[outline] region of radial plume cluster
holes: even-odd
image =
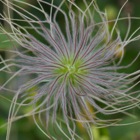
[[[126,69],[132,66],[136,59],[127,66],[120,65],[124,55],[124,48],[131,42],[138,40],[140,36],[135,34],[139,29],[130,34],[130,25],[123,41],[121,38],[119,31],[116,27],[119,17],[111,22],[114,24],[110,32],[109,27],[110,20],[108,21],[106,13],[101,12],[94,0],[89,1],[83,0],[81,2],[83,7],[71,0],[63,0],[59,3],[54,0],[50,1],[40,0],[31,3],[15,0],[11,1],[1,0],[2,4],[6,6],[8,10],[7,15],[1,15],[2,19],[9,25],[10,31],[5,30],[1,25],[1,31],[7,35],[13,47],[9,52],[9,53],[13,54],[12,57],[1,61],[1,65],[4,64],[0,71],[7,73],[9,77],[5,83],[1,84],[0,90],[12,93],[13,97],[9,112],[7,127],[7,140],[9,139],[12,122],[24,117],[32,115],[36,124],[47,137],[51,139],[51,136],[47,133],[50,122],[59,128],[62,133],[69,139],[81,138],[76,133],[76,122],[80,122],[87,131],[91,137],[89,128],[91,124],[98,126],[103,126],[114,125],[122,118],[116,118],[115,114],[131,115],[129,111],[130,110],[136,107],[140,108],[140,101],[139,90],[133,92],[133,88],[139,84],[139,70],[132,73],[125,73],[125,69]],[[18,114],[21,108],[31,106],[32,106],[32,110],[22,115]],[[65,124],[70,135],[66,135],[61,127],[61,123]],[[45,125],[47,127],[46,131],[41,129],[40,125]],[[10,12],[11,10],[18,17],[11,17]],[[112,115],[112,119],[105,119],[106,117]],[[34,14],[39,12],[40,17]],[[121,55],[118,59],[118,55],[121,51]],[[32,9],[34,13],[30,12],[29,9]]]

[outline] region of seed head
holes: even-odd
[[[63,0],[59,5],[55,5],[55,1],[36,0],[37,5],[36,6],[26,2],[14,0],[13,2],[0,1],[17,15],[17,18],[13,18],[8,15],[1,15],[4,21],[8,23],[12,32],[8,32],[1,27],[1,30],[10,38],[11,44],[15,45],[11,53],[15,55],[7,60],[1,62],[6,65],[0,70],[12,75],[1,87],[1,90],[10,91],[14,93],[9,113],[7,136],[7,140],[9,140],[9,135],[12,122],[23,117],[33,115],[36,124],[47,137],[51,139],[48,133],[42,130],[39,125],[46,123],[47,131],[50,121],[55,126],[69,139],[79,138],[75,131],[76,127],[76,122],[81,122],[91,137],[89,129],[91,124],[98,126],[116,125],[114,124],[122,119],[114,118],[117,114],[131,115],[128,111],[136,107],[139,107],[140,101],[139,90],[135,91],[131,90],[140,82],[135,82],[139,77],[139,70],[129,74],[125,73],[125,69],[129,68],[134,63],[136,59],[127,66],[120,66],[124,53],[124,49],[130,42],[138,40],[140,36],[133,36],[138,32],[139,28],[130,35],[130,28],[129,26],[124,40],[121,40],[120,33],[116,27],[119,20],[121,9],[116,20],[112,20],[114,23],[110,32],[109,29],[109,24],[111,21],[108,21],[106,13],[101,12],[94,1],[87,2],[86,0],[81,0],[83,7],[81,7],[73,1],[69,0]],[[32,110],[22,116],[18,116],[19,109],[24,106],[32,106]],[[66,135],[61,126],[61,122],[66,125],[70,135]],[[40,17],[23,8],[22,5],[32,9],[34,12],[38,12]],[[17,79],[19,81],[13,89],[9,89],[9,84],[17,82]],[[109,115],[113,119],[103,119]],[[44,7],[49,7],[51,11],[49,11]],[[19,46],[19,47],[15,46],[16,42]],[[58,17],[63,19],[57,20]],[[127,20],[131,18],[123,18]],[[121,55],[117,55],[119,54],[121,49]],[[99,21],[95,18],[98,17]],[[26,25],[21,25],[22,23]]]

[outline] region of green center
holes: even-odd
[[[67,81],[69,80],[74,85],[76,85],[78,78],[77,76],[83,76],[87,74],[87,70],[84,68],[80,66],[82,66],[84,61],[82,59],[78,59],[78,57],[74,62],[74,57],[71,56],[70,58],[64,57],[61,59],[61,63],[59,64],[63,65],[59,67],[54,70],[55,74],[60,75],[66,75],[67,73]]]
[[[76,67],[72,65],[67,65],[68,71],[70,74],[75,73],[76,73]]]

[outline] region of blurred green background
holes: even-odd
[[[106,128],[95,128],[94,126],[90,126],[92,127],[93,134],[95,138],[94,140],[140,140],[140,123],[135,124],[123,126],[110,127]],[[47,140],[47,139],[39,130],[35,125],[32,117],[29,117],[22,119],[13,123],[10,139],[11,140]],[[106,10],[108,14],[108,18],[111,20],[116,18],[119,11],[125,0],[97,0],[97,2],[101,10],[107,9]],[[6,123],[7,119],[10,102],[1,96],[5,94],[0,92],[0,140],[5,140],[6,131],[6,127],[3,125]],[[140,17],[140,0],[129,0],[129,1],[123,9],[121,15],[122,17],[126,17],[129,12],[132,17]],[[139,41],[129,44],[128,46],[125,50],[125,54],[124,59],[122,63],[125,65],[129,64],[135,57],[138,53],[140,50],[140,41]],[[10,48],[11,48],[11,44],[3,41],[7,38],[5,37],[7,36],[0,34],[0,54],[5,60],[8,56],[9,57],[6,51]],[[121,34],[122,38],[124,37],[127,30],[127,27],[128,23],[125,19],[125,21],[123,21],[118,24],[118,28],[121,30]],[[134,65],[129,69],[128,68],[127,72],[132,72],[136,70],[140,69],[140,58],[138,58]],[[131,31],[133,31],[139,27],[140,27],[140,20],[132,20],[132,27]],[[86,136],[86,135],[83,129],[79,125],[78,129],[78,133],[86,140],[90,139]],[[36,15],[41,18],[41,15],[32,9],[31,8],[30,10],[28,6],[23,7],[29,11],[30,11]],[[140,110],[136,109],[134,113],[137,117],[136,121],[140,121]],[[6,76],[4,73],[0,73],[0,83],[4,83],[3,82]],[[128,117],[124,117],[124,123],[128,122],[126,123],[132,122],[132,118]],[[21,0],[36,5],[36,0]],[[1,2],[0,5],[0,12],[4,11],[4,6]],[[55,4],[60,3],[61,0],[55,0]],[[6,29],[6,26],[2,20],[1,19],[1,24],[5,26]],[[49,12],[49,7],[50,6],[46,7],[46,11],[48,10]],[[14,17],[18,16],[14,13],[13,14],[13,18]],[[21,113],[27,112],[26,111],[26,110],[22,110]],[[140,89],[140,84],[136,87]],[[66,140],[65,136],[64,138],[63,136],[62,140]],[[77,0],[77,3],[80,4],[80,0],[79,1]],[[8,98],[12,98],[8,96],[7,94]]]

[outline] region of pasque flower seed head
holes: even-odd
[[[14,55],[11,59],[1,61],[5,66],[0,70],[12,75],[1,87],[1,90],[9,91],[15,93],[10,107],[7,134],[7,140],[9,139],[11,126],[12,122],[23,117],[33,115],[35,123],[48,138],[56,138],[49,136],[46,132],[41,129],[37,120],[40,120],[40,124],[47,126],[47,131],[50,122],[54,125],[59,128],[62,133],[69,139],[74,139],[79,136],[75,133],[76,121],[81,122],[89,134],[90,123],[99,126],[115,125],[120,119],[114,118],[106,120],[101,116],[109,116],[119,114],[132,115],[127,111],[139,106],[140,96],[138,95],[139,91],[131,91],[139,82],[135,83],[134,82],[139,76],[139,71],[135,71],[134,73],[125,73],[125,69],[129,68],[131,64],[127,66],[121,66],[120,64],[124,54],[118,55],[120,51],[124,53],[124,49],[130,42],[138,40],[140,36],[133,36],[140,30],[138,29],[131,34],[130,33],[130,25],[129,27],[124,40],[121,39],[119,30],[116,27],[122,8],[118,15],[117,19],[113,20],[114,24],[110,32],[106,13],[100,11],[95,1],[91,0],[92,1],[81,0],[83,7],[71,0],[63,0],[56,4],[54,0],[51,1],[39,0],[34,1],[39,5],[34,5],[23,1],[13,0],[13,2],[0,0],[6,7],[7,5],[8,11],[12,11],[18,16],[13,18],[8,14],[1,15],[4,21],[8,23],[11,29],[11,32],[6,31],[2,26],[1,29],[10,39],[11,45],[15,46],[15,42],[20,45],[11,51]],[[19,109],[25,106],[32,106],[32,110],[21,116],[18,116]],[[70,135],[66,135],[61,126],[61,123],[65,123]],[[19,81],[15,89],[9,89],[8,84],[14,83],[18,80]],[[35,12],[33,13],[27,11],[31,8]],[[117,56],[120,56],[120,61],[116,62]],[[27,10],[21,6],[29,7]],[[92,113],[90,107],[95,111]],[[34,13],[39,13],[39,17]],[[128,17],[123,19],[132,19]],[[47,12],[47,8],[49,8],[49,12]],[[119,71],[123,69],[123,73]],[[25,24],[22,27],[21,23]],[[135,60],[131,63],[133,64]],[[96,18],[97,15],[98,21]]]

